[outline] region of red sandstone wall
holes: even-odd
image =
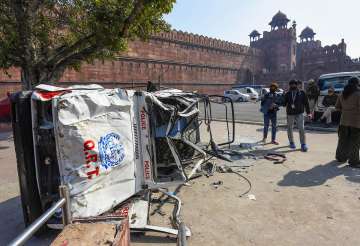
[[[93,65],[85,64],[82,68],[81,72],[71,71],[67,71],[60,82],[93,83],[100,83],[106,85],[112,85],[118,83],[117,87],[123,85],[128,87],[137,86],[137,84],[144,84],[149,80],[162,85],[168,87],[174,87],[187,90],[197,90],[206,93],[222,93],[225,88],[230,88],[233,83],[237,80],[237,70],[231,70],[219,69],[211,68],[195,67],[177,64],[173,65],[125,61],[108,61],[104,63],[97,62]]]
[[[6,96],[8,92],[12,93],[13,92],[19,91],[21,88],[21,87],[20,83],[18,83],[21,79],[20,71],[19,69],[11,68],[5,74],[5,71],[1,70],[0,71],[0,99]]]
[[[129,48],[127,52],[120,54],[117,60],[103,62],[97,61],[93,64],[84,64],[79,72],[72,70],[67,70],[59,82],[64,85],[80,83],[98,83],[102,84],[106,87],[130,87],[139,85],[143,85],[150,80],[167,87],[174,87],[191,91],[196,90],[200,92],[211,94],[222,94],[224,90],[229,88],[241,78],[242,78],[245,70],[258,71],[262,70],[263,56],[259,50],[236,44],[187,33],[173,31],[173,32],[161,34],[152,38],[148,42],[134,41],[129,43]],[[4,84],[0,82],[0,95],[7,90],[14,90],[14,84]],[[17,71],[12,71],[15,75],[11,81],[20,81],[20,75]],[[4,77],[0,74],[0,81],[7,81]]]
[[[197,35],[178,32],[172,32],[168,33],[165,33],[151,39],[147,42],[136,41],[129,43],[128,52],[121,55],[132,57],[169,61],[168,60],[184,63],[208,65],[233,68],[237,69],[241,68],[245,69],[247,68],[254,69],[253,66],[259,58],[262,54],[259,50],[253,49],[246,46],[236,44],[209,38]],[[255,64],[256,69],[260,70],[263,68],[259,64]]]

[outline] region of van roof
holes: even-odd
[[[352,72],[344,72],[336,73],[324,74],[319,77],[319,79],[323,79],[335,77],[340,77],[347,76],[345,77],[352,76],[360,76],[360,71],[356,71]]]

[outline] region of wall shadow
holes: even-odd
[[[318,186],[323,185],[327,181],[338,176],[344,176],[346,180],[351,182],[360,183],[360,169],[355,169],[348,166],[340,163],[336,161],[332,161],[326,164],[316,166],[306,171],[291,171],[284,176],[282,180],[278,182],[278,186],[286,186],[309,187]]]
[[[6,245],[14,238],[24,230],[24,224],[22,218],[22,210],[19,195],[18,197],[14,197],[0,203],[0,215],[1,219],[0,228],[0,245]]]
[[[0,228],[0,245],[6,245],[17,236],[21,234],[25,230],[25,226],[23,221],[23,217],[20,197],[18,196],[9,199],[0,203],[0,215],[1,219]],[[59,231],[51,230],[49,232],[42,235],[38,237],[32,237],[25,245],[31,246],[35,246],[50,245],[57,235]]]

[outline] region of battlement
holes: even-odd
[[[310,41],[297,43],[298,48],[302,51],[302,50],[309,49],[314,49],[321,48],[322,46],[321,41],[319,40],[314,40]]]
[[[290,38],[296,37],[296,32],[293,28],[289,28],[287,29],[281,29],[273,30],[269,32],[270,31],[264,31],[263,34],[263,40],[267,40],[277,38],[285,39]]]
[[[279,40],[279,39],[283,40],[287,40],[295,38],[296,40],[296,33],[295,29],[291,28],[287,28],[289,29],[278,29],[270,31],[264,31],[263,33],[263,37],[255,40],[251,41],[251,46],[253,47],[257,47],[257,45],[273,40]]]
[[[248,46],[230,42],[201,35],[181,31],[175,30],[171,30],[173,31],[160,33],[153,36],[153,39],[159,39],[165,41],[185,44],[204,48],[215,49],[221,51],[239,54],[245,54],[258,56],[261,55],[261,51]]]
[[[303,57],[310,57],[331,56],[346,55],[346,50],[342,44],[336,45],[334,43],[334,45],[322,47],[319,47],[311,49],[303,49],[302,52]]]

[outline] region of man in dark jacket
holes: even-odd
[[[270,127],[270,122],[271,120],[272,134],[271,143],[276,145],[280,144],[276,141],[277,123],[277,112],[279,109],[279,97],[276,92],[278,90],[278,86],[277,83],[272,83],[270,86],[270,92],[266,93],[262,99],[261,102],[261,111],[264,115],[264,121],[263,138],[263,142],[265,143],[268,135],[269,125]]]
[[[290,144],[290,148],[295,149],[296,147],[294,140],[293,131],[295,121],[299,130],[301,146],[301,150],[304,152],[308,152],[308,148],[306,144],[306,139],[304,125],[304,112],[306,112],[310,118],[312,113],[310,111],[308,99],[304,91],[298,88],[298,81],[292,79],[289,83],[289,91],[285,95],[284,102],[284,106],[286,106],[287,118],[288,132],[288,136]]]
[[[329,88],[328,91],[328,95],[325,96],[322,103],[326,108],[326,109],[321,118],[320,117],[320,121],[324,119],[326,119],[326,124],[329,125],[331,124],[332,120],[332,113],[336,111],[336,110],[335,106],[338,99],[338,97],[335,93],[335,92],[334,88]]]

